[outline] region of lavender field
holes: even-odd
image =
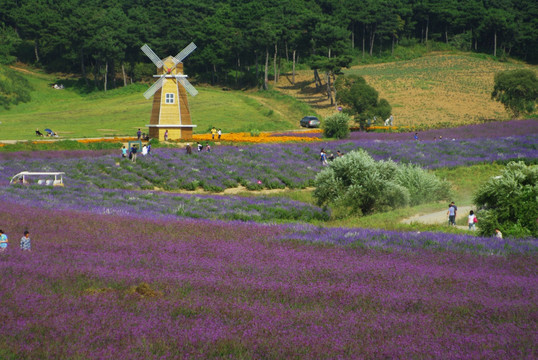
[[[47,159],[42,159],[37,151],[32,159],[22,158],[11,160],[0,160],[0,168],[2,176],[0,186],[7,184],[10,176],[21,171],[65,171],[67,184],[86,184],[100,188],[135,189],[193,190],[201,188],[207,191],[216,192],[241,185],[251,190],[282,188],[303,188],[313,185],[315,176],[322,166],[318,160],[321,147],[335,154],[337,150],[345,153],[361,147],[377,160],[391,159],[397,162],[412,163],[428,168],[466,166],[478,163],[538,158],[538,134],[531,135],[460,140],[426,141],[382,140],[346,140],[309,144],[268,144],[245,146],[218,146],[210,153],[195,153],[189,157],[182,149],[155,149],[153,156],[140,157],[136,163],[120,159],[119,155],[111,155],[65,158],[65,154],[56,158],[46,153]]]
[[[315,233],[280,225],[192,220],[145,219],[134,216],[100,215],[74,211],[53,211],[8,203],[0,211],[3,227],[13,240],[7,251],[0,255],[0,339],[0,357],[18,359],[90,359],[250,358],[281,359],[390,358],[531,359],[537,356],[538,284],[536,280],[537,258],[532,254],[512,254],[504,256],[479,255],[423,249],[411,251],[381,251],[369,248],[305,243],[291,240],[298,231],[315,241]],[[21,252],[14,241],[20,229],[32,229],[32,252]]]
[[[467,359],[534,359],[538,357],[538,239],[488,238],[459,234],[316,226],[308,223],[322,224],[331,214],[315,206],[281,197],[246,197],[217,194],[225,189],[243,186],[250,190],[309,187],[322,166],[318,160],[320,148],[347,152],[362,147],[377,159],[416,163],[428,168],[450,167],[522,158],[538,159],[536,121],[505,127],[501,135],[486,127],[471,127],[474,136],[453,140],[419,141],[386,138],[356,139],[308,144],[281,144],[246,146],[213,146],[213,152],[186,155],[183,149],[155,148],[153,156],[140,157],[135,164],[107,152],[75,151],[13,153],[0,155],[0,227],[10,238],[9,247],[0,256],[0,359],[412,359],[448,358]],[[10,176],[21,171],[66,171],[65,188],[30,185],[8,185]],[[31,231],[32,251],[20,251],[18,241],[25,229]],[[216,194],[177,193],[201,188]]]

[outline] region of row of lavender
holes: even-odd
[[[40,208],[53,209],[83,210],[98,214],[138,215],[144,217],[160,217],[173,219],[182,218],[194,218],[266,222],[277,221],[297,221],[328,220],[329,213],[316,206],[283,198],[267,197],[250,197],[207,195],[194,195],[163,193],[164,192],[98,189],[92,186],[72,184],[62,188],[55,188],[36,185],[32,186],[17,185],[0,187],[0,195],[3,200]]]
[[[358,131],[350,133],[350,139],[357,140],[414,140],[415,132],[420,141],[438,141],[441,139],[455,140],[485,138],[497,138],[501,137],[526,135],[538,133],[538,119],[524,119],[526,120],[496,121],[487,122],[480,124],[475,124],[449,128],[430,129],[423,131],[401,131],[395,132],[398,128],[393,131],[389,128],[386,132],[366,132]],[[275,137],[288,136],[315,137],[319,138],[323,136],[321,132],[314,133],[310,132],[284,132],[271,135]]]
[[[277,239],[294,236],[287,225],[269,225],[214,222],[202,220],[170,220],[46,210],[8,203],[0,208],[3,229],[11,236],[12,242],[0,258],[1,357],[17,359],[76,359],[261,358],[267,359],[406,358],[512,359],[536,358],[538,286],[536,281],[537,257],[532,255],[484,256],[425,250],[394,252],[335,246],[315,246]],[[12,239],[26,227],[32,232],[32,252],[20,251]],[[314,243],[320,235],[311,229],[294,229]],[[355,236],[367,242],[367,233]]]
[[[199,188],[216,192],[242,185],[252,190],[267,188],[303,188],[312,185],[315,176],[322,166],[319,160],[319,152],[322,147],[331,154],[338,150],[345,153],[358,148],[364,148],[376,159],[392,159],[397,162],[414,163],[429,168],[463,166],[483,162],[502,161],[521,158],[538,158],[538,134],[530,135],[487,139],[450,140],[417,142],[413,141],[350,140],[310,144],[268,144],[238,147],[234,146],[224,146],[214,147],[212,152],[195,153],[188,157],[182,149],[155,149],[152,156],[140,157],[136,163],[120,159],[119,154],[94,157],[67,159],[39,159],[39,153],[35,154],[36,158],[10,161],[0,161],[0,167],[4,184],[9,180],[9,176],[23,170],[36,171],[65,171],[67,184],[74,182],[91,183],[102,188],[145,189],[161,188],[167,190],[181,189],[192,190]]]

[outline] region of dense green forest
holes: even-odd
[[[400,47],[434,44],[444,44],[457,49],[486,53],[500,58],[512,56],[534,63],[538,61],[538,3],[534,0],[266,0],[114,0],[0,0],[0,62],[9,63],[17,60],[38,65],[50,71],[78,73],[87,86],[110,88],[136,81],[154,72],[154,66],[139,48],[146,42],[161,57],[176,54],[193,40],[199,48],[186,59],[187,73],[200,81],[240,86],[267,85],[268,68],[273,77],[278,77],[281,68],[289,70],[297,64],[305,64],[326,74],[338,72],[355,58],[364,59],[390,54]]]

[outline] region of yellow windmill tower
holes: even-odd
[[[175,56],[169,56],[161,60],[151,49],[146,43],[141,49],[151,60],[157,67],[157,71],[158,75],[153,76],[159,79],[143,94],[148,99],[154,95],[152,111],[149,125],[145,125],[149,128],[149,137],[164,140],[167,134],[167,139],[174,140],[182,139],[187,140],[192,138],[192,133],[193,129],[197,125],[192,125],[188,103],[187,92],[194,97],[198,94],[197,90],[191,85],[183,71],[183,65],[182,60],[196,49],[196,45],[192,42]]]

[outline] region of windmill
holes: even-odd
[[[161,59],[155,54],[146,43],[140,48],[150,59],[156,66],[158,75],[154,75],[157,80],[143,95],[147,99],[154,95],[152,111],[149,126],[149,134],[150,138],[156,138],[160,140],[165,140],[165,133],[168,139],[188,139],[192,138],[192,130],[197,125],[192,125],[186,92],[195,97],[198,93],[187,79],[187,75],[183,74],[183,65],[182,60],[196,49],[196,45],[192,42],[175,56],[171,56]]]

